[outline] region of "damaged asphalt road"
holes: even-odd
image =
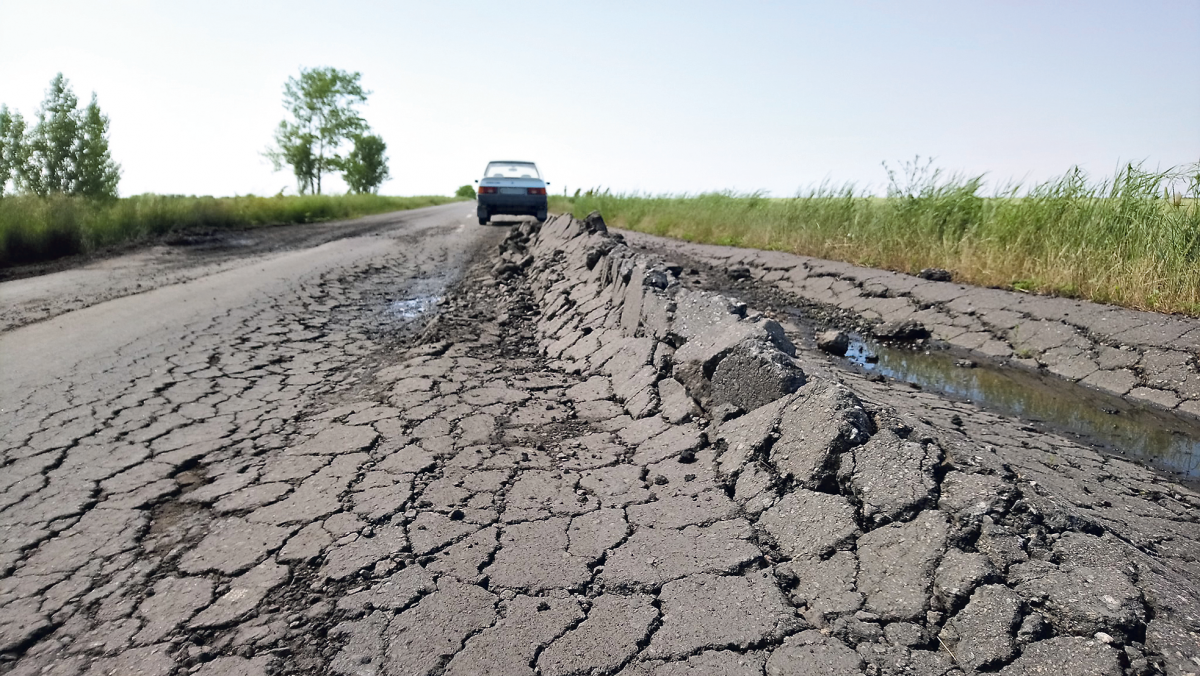
[[[1197,495],[1147,470],[969,406],[823,369],[754,309],[680,284],[678,266],[631,251],[594,219],[502,228],[464,226],[463,205],[449,205],[377,236],[344,239],[76,311],[0,335],[5,367],[0,569],[0,672],[18,674],[638,674],[1182,674],[1200,671]]]

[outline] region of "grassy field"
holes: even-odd
[[[181,196],[140,195],[111,201],[94,201],[82,198],[17,196],[0,198],[0,267],[49,260],[117,244],[142,240],[173,232],[229,228],[238,229],[267,225],[304,223],[347,218],[448,203],[458,198],[437,196],[391,197],[372,195],[340,195],[259,197],[251,196],[224,198]]]
[[[1110,178],[1092,182],[1079,171],[1031,187],[1013,186],[985,198],[982,177],[945,176],[924,166],[906,165],[903,177],[893,176],[887,197],[873,197],[853,189],[824,186],[794,198],[776,199],[750,194],[717,193],[676,196],[615,195],[597,191],[552,199],[551,209],[581,216],[598,209],[610,225],[689,241],[783,251],[912,273],[928,267],[951,269],[957,282],[1081,298],[1135,308],[1200,316],[1200,168],[1199,164],[1160,173],[1146,172],[1132,165]]]

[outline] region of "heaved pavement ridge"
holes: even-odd
[[[751,278],[811,302],[843,309],[878,322],[920,322],[936,340],[1023,368],[1042,370],[1087,387],[1200,419],[1200,319],[1133,310],[1073,299],[1042,296],[919,278],[905,274],[779,252],[697,244],[625,231],[630,244],[697,260],[725,269],[745,267]]]

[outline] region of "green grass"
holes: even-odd
[[[152,195],[148,194],[108,201],[96,201],[75,197],[53,197],[15,196],[0,198],[0,267],[44,261],[114,245],[145,240],[169,233],[196,230],[241,229],[267,225],[307,223],[347,218],[449,203],[457,198],[437,196],[393,197],[370,195],[339,195],[259,197],[249,196],[224,198]]]
[[[946,176],[913,162],[900,179],[894,173],[887,197],[873,197],[852,188],[823,186],[794,198],[775,199],[756,194],[715,193],[670,196],[618,195],[597,191],[552,199],[551,209],[581,216],[598,209],[611,226],[696,242],[775,250],[912,273],[930,267],[949,269],[963,283],[1082,298],[1135,308],[1200,315],[1200,163],[1157,174],[1131,164],[1109,179],[1092,181],[1079,171],[1030,187],[1011,186],[990,196],[982,196],[983,177]]]

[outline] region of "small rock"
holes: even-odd
[[[925,268],[918,273],[918,277],[931,281],[935,281],[948,282],[952,280],[952,273],[948,270],[937,268]]]
[[[598,210],[594,210],[585,217],[582,222],[585,230],[590,233],[607,234],[608,230],[605,222],[601,214]]]
[[[1043,638],[1046,632],[1045,622],[1043,616],[1039,613],[1032,613],[1025,617],[1017,633],[1017,644],[1022,646],[1039,640]]]
[[[492,275],[501,279],[505,279],[513,277],[520,273],[522,268],[518,265],[514,263],[506,261],[501,261],[492,268]]]
[[[838,330],[829,330],[818,335],[816,341],[817,347],[822,351],[839,356],[844,356],[849,348],[849,339],[846,333]]]
[[[719,404],[710,410],[710,415],[714,424],[719,425],[739,416],[744,412],[741,408],[731,403],[726,402]]]

